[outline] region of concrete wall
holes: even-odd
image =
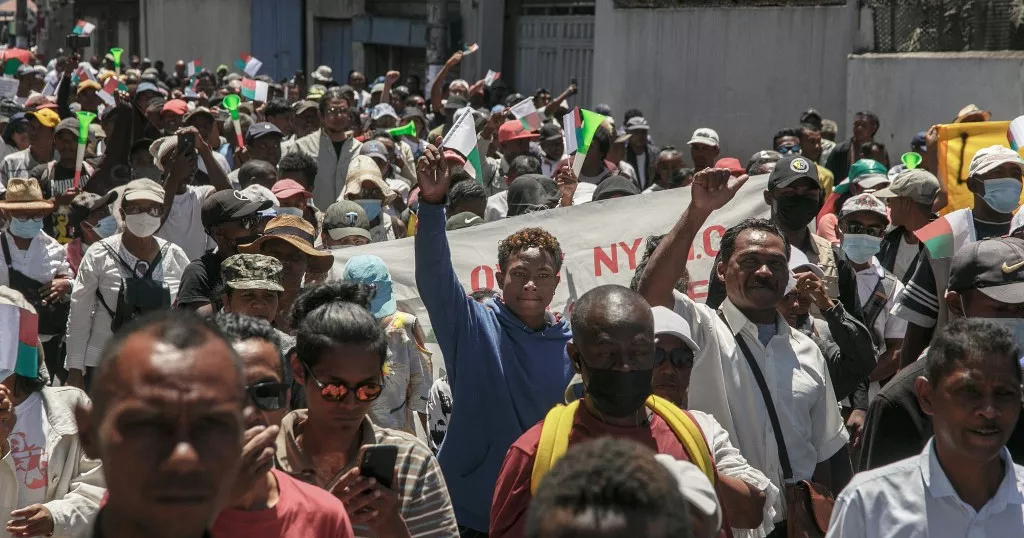
[[[846,56],[853,51],[857,37],[859,14],[854,1],[845,6],[819,7],[688,9],[614,9],[612,0],[597,0],[592,104],[610,103],[619,123],[626,108],[639,108],[647,114],[655,144],[684,146],[695,128],[706,126],[716,129],[722,138],[722,156],[737,156],[743,164],[755,152],[770,146],[772,135],[780,128],[796,126],[801,111],[812,105],[828,118],[841,119],[846,110]]]
[[[881,125],[876,139],[886,144],[891,159],[895,161],[904,152],[909,150],[910,142],[915,133],[928,129],[931,125],[951,122],[963,106],[972,103],[992,112],[993,120],[1011,120],[1024,113],[1024,52],[968,52],[964,53],[920,53],[852,55],[848,63],[846,126],[851,124],[853,114],[861,110],[871,110],[879,116]]]
[[[164,59],[169,72],[176,60],[199,58],[211,69],[222,63],[232,66],[242,53],[249,52],[251,45],[251,0],[140,0],[141,41],[144,54],[155,60]]]

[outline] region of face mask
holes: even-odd
[[[997,179],[984,180],[985,194],[983,198],[989,207],[998,213],[1009,214],[1019,207],[1019,201],[1022,190],[1022,183],[1020,179],[1010,178],[997,178]]]
[[[1024,319],[1016,318],[973,318],[989,322],[1008,330],[1020,349],[1024,349]]]
[[[299,217],[303,217],[303,210],[299,208],[289,207],[279,207],[277,210],[278,215],[289,215]]]
[[[847,234],[843,236],[842,247],[848,258],[855,263],[860,264],[868,263],[875,254],[880,250],[881,238],[865,234]]]
[[[25,239],[33,239],[42,229],[42,219],[26,219],[12,218],[10,223],[9,230],[11,233],[17,237]]]
[[[117,227],[116,219],[111,214],[98,221],[96,225],[92,227],[95,233],[101,237],[99,238],[106,238],[116,233]]]
[[[817,214],[820,209],[817,199],[810,198],[805,196],[794,196],[779,197],[775,201],[775,207],[774,216],[778,223],[788,230],[795,231],[806,227]]]
[[[382,200],[355,200],[364,210],[369,221],[373,221],[380,216],[382,209]]]
[[[155,217],[146,213],[127,215],[125,218],[125,226],[129,232],[137,237],[143,238],[152,236],[161,226],[161,221],[160,217]]]
[[[589,369],[589,382],[586,387],[586,394],[600,413],[613,417],[621,418],[630,416],[643,407],[644,403],[653,391],[652,386],[652,378],[653,370],[635,370],[627,372],[623,372],[606,369]]]

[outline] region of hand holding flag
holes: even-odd
[[[247,52],[240,55],[240,60],[235,62],[235,65],[251,77],[255,77],[264,63],[256,58],[251,56]]]
[[[575,175],[579,175],[594,135],[603,122],[608,118],[598,113],[576,107],[563,117],[563,135],[566,154],[574,154],[572,168]]]
[[[477,145],[477,135],[472,110],[468,108],[463,108],[456,112],[453,125],[441,143],[441,147],[453,149],[457,151],[466,158],[465,171],[479,183],[483,183],[483,177],[480,155]]]
[[[533,98],[527,98],[511,107],[511,111],[514,117],[521,122],[526,130],[531,131],[535,131],[540,129],[543,119],[540,113],[536,108],[533,102]]]

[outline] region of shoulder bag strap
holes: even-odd
[[[785,444],[779,419],[765,379],[749,348],[741,336],[736,334],[735,339],[743,354],[756,380],[761,392],[777,442],[780,462],[783,470],[784,480],[791,480],[793,476],[790,460]],[[719,315],[728,328],[728,321],[720,310]]]
[[[5,263],[7,267],[9,272],[13,270],[12,260],[9,247],[7,238],[5,232],[0,232],[0,247],[2,247],[2,251],[5,259]]]

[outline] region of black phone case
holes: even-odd
[[[360,474],[365,477],[376,479],[378,483],[391,490],[392,486],[395,468],[397,461],[398,447],[390,445],[376,445],[368,447],[364,450],[360,464]]]

